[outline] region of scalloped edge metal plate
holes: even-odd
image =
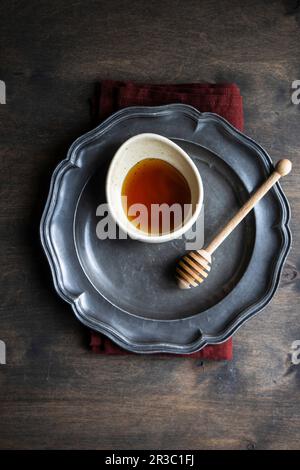
[[[251,149],[257,156],[268,173],[272,168],[272,161],[269,155],[259,144],[235,128],[223,118],[213,113],[201,113],[193,107],[182,104],[173,104],[165,106],[149,107],[133,107],[124,109],[114,114],[96,128],[78,138],[70,147],[66,159],[62,161],[54,171],[51,182],[50,190],[40,225],[40,235],[42,244],[51,268],[55,289],[60,296],[71,305],[77,318],[87,326],[106,335],[120,346],[130,351],[138,353],[164,353],[187,354],[201,349],[208,344],[217,344],[225,341],[234,334],[241,325],[264,308],[271,300],[275,293],[279,283],[281,272],[291,244],[291,233],[289,228],[290,210],[288,202],[278,182],[274,190],[281,209],[281,221],[279,225],[282,236],[282,242],[273,271],[273,275],[268,291],[252,305],[240,312],[236,319],[228,325],[226,329],[213,336],[206,335],[197,327],[196,320],[191,323],[190,318],[185,319],[192,324],[188,326],[193,329],[193,340],[184,344],[155,338],[145,341],[130,340],[128,336],[121,331],[122,328],[105,321],[100,321],[88,313],[84,287],[80,290],[77,285],[72,292],[65,288],[61,266],[62,261],[58,256],[51,235],[51,221],[56,208],[56,203],[61,182],[64,176],[69,169],[80,167],[77,160],[80,149],[96,139],[102,139],[111,126],[116,125],[123,120],[133,116],[138,117],[146,116],[156,117],[168,115],[168,113],[176,112],[193,119],[197,123],[196,128],[205,120],[209,120],[217,125],[221,125],[232,137],[235,141]],[[151,321],[160,324],[160,329],[169,323],[176,324],[174,320],[169,321],[149,320],[149,327]],[[116,309],[116,318],[120,317],[120,323],[124,322],[125,313]],[[178,320],[181,326],[185,320]]]

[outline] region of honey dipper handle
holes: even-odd
[[[292,165],[291,161],[287,159],[283,159],[278,162],[273,173],[269,177],[256,191],[250,198],[239,210],[235,215],[216,236],[209,244],[204,250],[210,254],[212,254],[218,247],[226,238],[246,216],[252,209],[256,204],[272,187],[281,177],[287,175],[291,171]]]

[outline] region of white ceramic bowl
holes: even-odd
[[[203,184],[199,173],[194,163],[187,153],[172,141],[160,135],[151,133],[144,133],[134,136],[123,143],[114,156],[109,167],[106,183],[106,193],[109,209],[112,216],[124,233],[127,233],[131,238],[146,242],[153,243],[165,242],[181,237],[186,231],[190,229],[198,217],[202,207],[203,201]],[[123,207],[122,200],[122,186],[125,178],[131,168],[142,160],[148,158],[156,158],[164,160],[175,167],[185,178],[189,185],[191,193],[191,209],[180,227],[171,232],[156,235],[145,232],[137,228],[128,219]]]

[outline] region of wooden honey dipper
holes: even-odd
[[[246,216],[253,208],[266,194],[281,177],[286,175],[292,170],[292,164],[290,160],[286,159],[281,159],[276,165],[275,169],[268,178],[255,192],[243,206],[238,211],[234,216],[221,230],[205,248],[200,250],[191,251],[181,258],[176,269],[176,276],[180,288],[184,289],[188,289],[192,287],[196,287],[202,283],[211,269],[211,255]]]

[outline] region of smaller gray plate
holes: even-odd
[[[206,242],[227,221],[248,197],[255,187],[265,179],[272,168],[270,158],[261,147],[217,115],[206,113],[202,114],[190,106],[177,104],[153,108],[139,107],[125,109],[117,113],[95,129],[77,140],[71,147],[67,157],[55,171],[48,200],[41,224],[41,239],[52,269],[55,286],[59,294],[72,305],[77,317],[85,324],[107,335],[123,347],[136,352],[161,352],[190,353],[208,344],[224,341],[245,321],[266,305],[273,296],[279,281],[279,275],[290,245],[289,206],[279,184],[265,197],[215,253],[210,275],[200,288],[184,291],[177,288],[174,278],[174,266],[186,249],[184,239],[160,244],[148,244],[132,240],[98,240],[95,228],[100,219],[95,212],[100,203],[105,202],[104,184],[109,163],[120,144],[133,135],[143,132],[155,132],[171,138],[190,155],[200,172],[204,183],[205,227]]]
[[[127,312],[149,319],[168,320],[184,318],[206,310],[227,295],[236,285],[246,270],[252,251],[255,235],[253,215],[237,228],[232,235],[230,243],[226,243],[219,249],[213,270],[201,289],[193,289],[189,292],[178,289],[174,276],[176,260],[185,253],[185,239],[180,239],[170,243],[148,244],[132,240],[98,240],[95,228],[100,219],[96,214],[96,207],[105,201],[105,181],[107,169],[103,163],[87,183],[78,202],[75,219],[74,230],[76,248],[81,265],[90,282],[100,294],[117,307]],[[248,195],[246,188],[227,164],[209,151],[196,144],[175,140],[192,157],[200,172],[204,183],[206,231],[207,238],[218,229],[220,222],[237,210]],[[228,257],[228,244],[234,244],[234,249]]]

